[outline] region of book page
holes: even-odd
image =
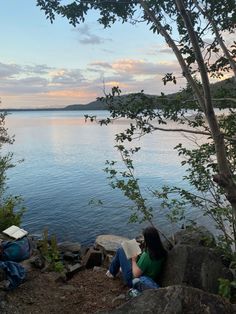
[[[2,231],[4,233],[10,236],[11,235],[19,229],[20,228],[14,225],[13,225],[8,228]]]
[[[123,248],[127,258],[129,259],[140,254],[141,252],[141,250],[138,243],[135,239],[130,240],[126,241],[125,241],[121,243],[121,244]]]
[[[12,225],[12,226],[8,228],[3,231],[2,232],[7,235],[16,239],[19,239],[23,237],[29,233],[25,230],[18,227],[14,225]]]

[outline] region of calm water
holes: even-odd
[[[114,148],[114,134],[127,127],[127,122],[123,121],[106,127],[102,127],[94,123],[85,123],[84,116],[85,112],[77,111],[40,111],[38,112],[14,112],[7,117],[7,125],[10,134],[15,134],[16,141],[9,149],[14,152],[14,160],[25,160],[9,171],[9,188],[13,194],[22,194],[27,211],[23,220],[23,227],[35,234],[40,236],[46,226],[50,233],[55,233],[60,241],[69,240],[76,240],[86,244],[93,242],[97,234],[110,233],[127,236],[135,236],[141,227],[137,224],[127,224],[130,211],[126,208],[129,203],[119,191],[110,189],[106,175],[102,170],[106,159],[113,160],[119,159],[119,155]],[[182,180],[183,170],[179,165],[180,160],[173,148],[177,143],[187,141],[181,134],[177,133],[162,132],[147,136],[136,142],[137,145],[142,145],[143,149],[135,159],[136,171],[145,194],[148,190],[148,187],[157,188],[165,184],[183,184]],[[155,214],[155,220],[163,231],[168,231],[171,227],[166,223],[165,214]],[[102,208],[89,205],[90,199],[100,199],[105,203]],[[104,111],[86,113],[93,115],[94,114],[104,117],[108,114]],[[158,200],[150,200],[156,209],[158,207]]]

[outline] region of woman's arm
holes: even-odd
[[[132,258],[132,269],[133,277],[136,278],[140,277],[141,276],[143,272],[142,271],[138,266],[136,260],[137,262],[137,256],[133,257]]]

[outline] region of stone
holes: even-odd
[[[77,263],[73,265],[67,265],[67,268],[69,272],[72,272],[77,271],[82,269],[84,267],[79,263]]]
[[[103,262],[103,252],[100,250],[92,248],[90,248],[85,255],[82,260],[82,264],[87,268],[93,268],[95,266],[101,266]]]
[[[30,264],[36,268],[41,269],[43,269],[45,266],[45,259],[40,255],[39,255],[32,257],[30,260]]]
[[[84,270],[84,266],[80,263],[77,263],[73,265],[67,265],[66,268],[67,269],[66,276],[67,280],[71,279],[73,276],[73,275],[82,270]]]
[[[77,242],[73,242],[65,241],[66,242],[62,242],[58,244],[58,250],[63,253],[67,252],[78,253],[80,252],[81,248],[81,244]]]
[[[218,279],[221,278],[232,280],[232,275],[230,271],[223,265],[221,258],[217,251],[205,247],[197,246],[192,247],[188,245],[177,245],[168,253],[168,257],[162,274],[161,281],[161,286],[179,285],[186,285],[201,289],[213,293],[218,293],[218,289],[219,283]]]
[[[124,237],[113,235],[100,235],[96,238],[95,243],[95,248],[102,248],[105,252],[114,254],[119,247],[121,246],[121,242],[128,240],[130,239]]]
[[[74,262],[79,260],[80,256],[81,255],[77,253],[77,254],[70,252],[65,252],[63,255],[63,259],[65,260]]]
[[[208,229],[203,226],[198,226],[200,227],[195,227],[191,228],[191,227],[178,231],[174,236],[176,245],[185,245],[198,246],[202,246],[214,248],[216,246],[215,239],[213,235]]]
[[[178,286],[171,286],[164,288],[143,291],[143,293],[117,308],[109,312],[99,312],[99,314],[106,314],[110,313],[115,314],[138,314],[142,313],[155,314],[221,314],[235,314],[235,307],[225,299],[219,296],[208,293],[195,288],[182,286],[176,285]]]

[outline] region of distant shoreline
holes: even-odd
[[[86,106],[85,104],[85,108],[81,108],[75,109],[65,107],[61,108],[22,108],[16,109],[18,108],[0,108],[0,112],[13,112],[22,111],[20,112],[29,111],[84,111],[82,110],[91,111],[97,111],[106,110],[108,109],[100,108],[102,109],[97,108],[97,109],[86,108]]]
[[[108,106],[105,102],[98,98],[98,99],[93,101],[86,104],[74,104],[68,105],[64,107],[58,108],[0,108],[0,112],[15,112],[20,111],[18,112],[31,111],[85,111],[83,110],[94,111],[109,110]],[[231,102],[231,104],[236,102],[235,83],[232,77],[223,81],[212,84],[211,85],[212,94],[213,100],[218,101],[216,100],[222,101],[222,100]],[[182,100],[189,99],[189,95],[184,92],[178,92],[164,96],[171,100],[174,99],[176,95],[180,95],[184,98]],[[162,96],[144,94],[152,100],[156,100],[156,109],[161,108],[159,101],[162,97]],[[119,97],[125,102],[127,96],[134,95],[139,95],[139,93],[130,94],[126,94]],[[235,103],[231,106],[235,107]],[[215,108],[218,107],[216,103]]]

